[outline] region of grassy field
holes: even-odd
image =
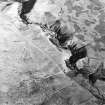
[[[62,71],[65,69],[68,70],[65,65],[64,59],[65,54],[71,54],[67,51],[59,51],[48,39],[46,33],[42,32],[41,28],[37,25],[33,24],[27,26],[21,22],[21,20],[18,15],[18,7],[20,4],[14,1],[10,0],[4,2],[0,1],[0,105],[99,105],[99,104],[95,97],[88,91],[82,87],[72,79],[67,77]],[[38,0],[31,12],[27,16],[31,22],[38,22],[47,23],[49,25],[53,23],[57,19],[61,19],[62,23],[66,28],[69,33],[74,33],[72,37],[74,41],[81,45],[82,44],[91,43],[87,46],[88,52],[88,57],[97,59],[90,59],[90,66],[93,71],[97,68],[101,61],[105,62],[104,61],[105,55],[104,49],[105,45],[104,37],[105,31],[105,8],[105,4],[104,0],[54,0]],[[96,84],[102,91],[104,94],[105,90],[105,83],[99,80]],[[11,3],[8,8],[4,6],[9,3]],[[77,64],[81,65],[81,62]],[[81,76],[77,78],[81,79]]]

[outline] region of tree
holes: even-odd
[[[95,86],[96,81],[99,80],[105,81],[105,77],[104,73],[105,69],[103,67],[103,62],[101,63],[94,73],[92,73],[90,69],[92,68],[88,67],[86,68],[84,67],[80,69],[76,66],[76,64],[78,61],[79,60],[83,58],[87,57],[87,51],[86,46],[85,46],[78,48],[77,49],[77,44],[72,43],[74,44],[70,45],[68,45],[62,46],[62,44],[59,44],[59,46],[56,46],[56,44],[53,44],[57,47],[61,46],[60,47],[62,49],[63,51],[63,49],[71,51],[71,55],[72,54],[67,60],[65,60],[66,65],[69,69],[69,71],[67,72],[63,71],[66,76],[73,79],[75,81],[81,86],[87,90],[95,97],[96,97],[97,100],[101,102],[99,103],[102,104],[100,105],[105,104],[105,95],[101,92],[97,86]],[[58,34],[60,37],[60,35],[62,36],[60,29],[60,25],[58,29],[58,27],[53,27],[55,34],[55,35]],[[80,74],[81,74],[83,78],[81,79],[77,78],[79,73]],[[55,29],[56,30],[58,30],[56,31],[60,33],[60,34],[56,33]],[[59,40],[59,39],[56,38],[56,41],[57,39],[59,43],[60,43]],[[62,37],[59,38],[61,38],[60,40],[63,40]],[[65,41],[65,42],[69,40],[68,39],[66,40]]]

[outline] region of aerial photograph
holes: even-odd
[[[105,105],[105,0],[0,0],[0,105]]]

